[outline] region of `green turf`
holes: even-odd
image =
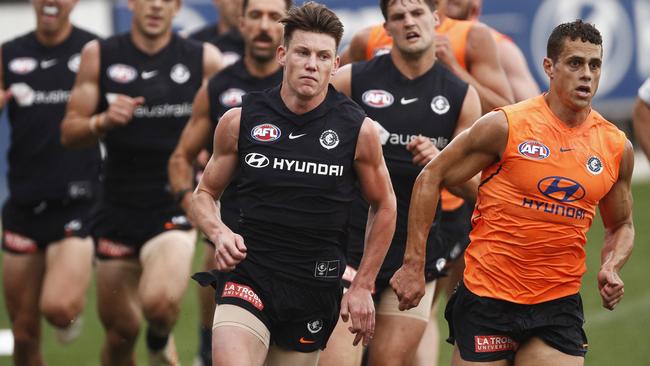
[[[648,259],[650,255],[650,212],[647,208],[650,204],[650,184],[634,185],[636,240],[634,253],[622,273],[626,286],[625,300],[612,313],[601,307],[595,279],[599,265],[603,234],[599,217],[589,234],[589,240],[587,245],[588,257],[588,272],[584,279],[582,292],[587,323],[585,327],[589,339],[590,349],[585,362],[588,366],[634,365],[650,365],[650,348],[646,343],[650,338],[650,298]],[[99,351],[103,338],[103,332],[96,315],[93,287],[89,293],[83,332],[81,337],[71,345],[65,347],[58,345],[49,326],[44,323],[43,352],[49,365],[76,366],[99,365]],[[190,366],[197,347],[197,303],[196,286],[192,284],[183,302],[183,311],[175,332],[178,349],[183,365]],[[441,343],[441,365],[448,365],[451,346]],[[139,364],[146,365],[146,355],[141,335],[138,345],[137,353]],[[0,312],[0,329],[8,328],[9,324],[6,311],[2,305]],[[0,366],[11,364],[9,357],[0,357]],[[445,327],[442,331],[443,339],[446,333]],[[199,261],[195,261],[196,268]]]

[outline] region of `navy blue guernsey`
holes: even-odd
[[[365,115],[359,107],[330,86],[325,101],[308,113],[296,115],[287,108],[280,96],[280,87],[247,95],[243,98],[238,151],[241,171],[238,192],[241,209],[240,231],[248,248],[247,257],[234,271],[253,272],[257,265],[271,270],[279,277],[318,286],[338,286],[345,267],[343,250],[350,205],[355,197],[357,178],[353,163],[359,132]]]
[[[253,91],[261,91],[281,84],[283,72],[281,67],[277,72],[263,78],[259,78],[250,74],[244,64],[243,60],[239,60],[234,64],[224,69],[209,80],[208,87],[208,94],[210,110],[210,118],[213,124],[211,136],[213,135],[219,120],[226,111],[232,108],[241,106],[242,98],[246,93]],[[237,201],[236,186],[237,182],[235,178],[223,193],[220,200],[221,204],[221,215],[222,219],[227,226],[233,230],[237,231],[237,222],[239,218],[239,205]],[[213,139],[209,139],[208,151],[212,154],[213,143]]]
[[[46,47],[38,41],[34,31],[3,44],[2,51],[3,81],[5,88],[12,90],[12,97],[7,104],[11,133],[8,157],[9,166],[8,179],[11,200],[19,204],[29,205],[45,200],[65,200],[80,198],[91,198],[93,187],[99,178],[100,158],[98,146],[81,150],[70,150],[63,148],[60,142],[60,126],[79,65],[80,53],[86,43],[97,38],[95,34],[73,27],[70,35],[61,43],[52,47]]]
[[[443,149],[452,139],[468,86],[438,61],[424,75],[409,81],[394,65],[389,54],[364,62],[353,64],[351,84],[352,97],[366,112],[368,116],[377,122],[383,147],[383,152],[397,199],[397,224],[394,237],[378,278],[382,280],[389,279],[402,263],[406,240],[408,211],[414,182],[422,167],[412,164],[413,155],[406,148],[409,142],[419,134],[430,138],[438,149]],[[361,258],[368,208],[367,203],[359,196],[352,209],[350,235],[348,243],[348,262],[357,268]],[[437,258],[430,256],[436,245],[442,245],[438,232],[439,214],[431,229],[427,245],[427,254],[426,270],[428,275],[434,275]]]
[[[114,128],[107,133],[104,139],[107,150],[104,184],[104,200],[119,205],[136,208],[168,207],[174,203],[170,193],[167,175],[167,162],[191,113],[194,95],[201,85],[203,77],[203,44],[173,35],[168,45],[154,55],[148,55],[137,49],[132,42],[130,33],[112,37],[100,43],[101,64],[100,69],[100,111],[106,110],[108,102],[120,94],[135,97],[143,96],[146,103],[136,108],[133,118],[126,126]]]

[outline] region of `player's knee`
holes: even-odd
[[[115,324],[107,329],[107,340],[109,345],[113,348],[118,348],[133,345],[138,335],[140,328],[139,324],[134,322],[123,322],[119,324]]]
[[[64,328],[70,325],[79,314],[82,308],[82,304],[71,300],[61,299],[57,299],[55,300],[49,300],[41,302],[41,312],[48,322],[57,327]]]
[[[168,298],[163,298],[155,299],[145,300],[142,305],[143,312],[148,322],[155,324],[161,327],[170,328],[176,320],[180,311],[180,304],[172,299]]]
[[[12,329],[15,347],[18,349],[29,347],[35,344],[38,344],[40,335],[39,332],[39,326],[38,321],[28,321],[24,322],[14,322]]]

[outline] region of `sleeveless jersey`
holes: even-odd
[[[192,111],[192,102],[195,94],[201,85],[203,77],[203,46],[196,42],[173,35],[168,45],[154,55],[147,55],[135,47],[131,40],[130,33],[112,37],[100,43],[101,64],[100,69],[100,111],[107,109],[107,103],[115,98],[118,93],[133,97],[143,96],[146,103],[136,108],[133,118],[127,125],[110,130],[104,138],[107,151],[107,158],[105,164],[104,199],[115,204],[137,208],[168,207],[174,203],[169,190],[167,171],[168,160]]]
[[[342,252],[343,242],[349,214],[349,207],[355,196],[356,173],[353,166],[358,135],[365,115],[359,107],[330,86],[325,100],[317,108],[298,116],[287,108],[280,96],[280,87],[261,92],[253,92],[243,97],[238,151],[241,171],[238,187],[238,194],[241,210],[240,231],[248,248],[247,257],[234,271],[253,271],[257,267],[262,267],[283,278],[318,286],[340,286],[340,280],[345,268],[345,259]]]
[[[465,253],[466,269],[464,273],[464,283],[474,294],[524,304],[535,304],[578,293],[582,276],[586,270],[585,253],[586,233],[593,221],[596,206],[618,179],[619,166],[626,140],[624,134],[593,110],[580,126],[570,129],[554,116],[542,95],[501,109],[508,119],[508,141],[501,160],[484,170],[472,222],[474,227],[470,235],[471,242]]]
[[[390,276],[401,265],[406,241],[408,211],[413,185],[422,168],[412,163],[413,155],[406,148],[409,142],[420,134],[430,138],[438,149],[443,149],[452,138],[467,90],[469,86],[457,77],[440,62],[436,62],[431,69],[421,76],[413,80],[405,78],[394,65],[390,55],[382,55],[369,61],[353,64],[351,81],[352,99],[365,109],[368,116],[377,122],[382,140],[384,157],[389,171],[397,199],[397,225],[394,237],[379,278]],[[358,202],[364,203],[355,204],[351,222],[350,239],[348,251],[351,263],[358,266],[363,250],[363,243],[368,207],[359,195]],[[436,223],[430,232],[427,248],[430,254],[434,247],[439,244]],[[433,271],[437,259],[429,255],[427,262],[428,271]]]
[[[467,44],[467,38],[473,24],[473,22],[453,19],[447,17],[439,26],[436,30],[437,33],[446,35],[449,39],[453,53],[458,63],[463,69],[467,70],[465,55]],[[382,24],[372,27],[366,49],[366,59],[368,60],[378,55],[388,53],[392,47],[393,41],[391,37],[387,34]],[[443,188],[441,196],[442,207],[444,211],[452,211],[458,208],[463,204],[464,200],[452,194]]]
[[[224,69],[210,79],[208,85],[208,94],[210,109],[210,115],[213,126],[212,132],[209,136],[213,136],[219,120],[224,113],[230,109],[241,106],[242,98],[247,92],[264,90],[279,85],[282,81],[282,68],[279,68],[277,72],[264,78],[259,78],[251,75],[245,66],[243,60],[239,60],[238,62]],[[239,205],[237,201],[236,184],[236,177],[223,193],[220,199],[221,203],[221,215],[222,219],[227,226],[237,232],[237,222],[239,218]],[[213,143],[213,139],[210,139],[208,146],[209,153],[212,153]]]
[[[97,37],[89,32],[73,27],[69,36],[61,44],[47,48],[38,41],[34,31],[3,44],[2,51],[3,81],[5,88],[11,90],[13,96],[8,103],[8,115],[11,128],[10,146],[8,154],[9,169],[8,180],[11,199],[16,203],[28,205],[45,200],[62,200],[91,197],[93,188],[98,179],[100,166],[99,146],[80,150],[70,150],[63,147],[60,141],[60,126],[79,65],[80,53],[84,45]]]

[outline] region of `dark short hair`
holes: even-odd
[[[337,49],[342,38],[344,29],[343,25],[335,13],[329,9],[324,5],[310,1],[299,7],[292,7],[284,18],[279,21],[284,24],[284,42],[287,46],[294,32],[298,30],[310,32],[326,34],[332,36],[336,42]]]
[[[547,57],[556,62],[563,50],[565,38],[569,38],[572,42],[579,38],[583,42],[588,42],[602,47],[602,37],[600,33],[593,24],[583,22],[580,18],[575,21],[561,24],[554,28],[548,40],[547,47]]]
[[[419,1],[417,0],[380,0],[379,3],[380,8],[382,13],[385,20],[388,20],[388,17],[387,10],[390,3],[396,1]],[[432,12],[436,10],[436,0],[419,0],[421,1],[428,5]]]
[[[243,0],[242,7],[242,14],[244,14],[247,8],[249,1],[250,0]],[[291,0],[285,0],[286,9],[284,10],[289,10],[293,5],[293,1]]]

